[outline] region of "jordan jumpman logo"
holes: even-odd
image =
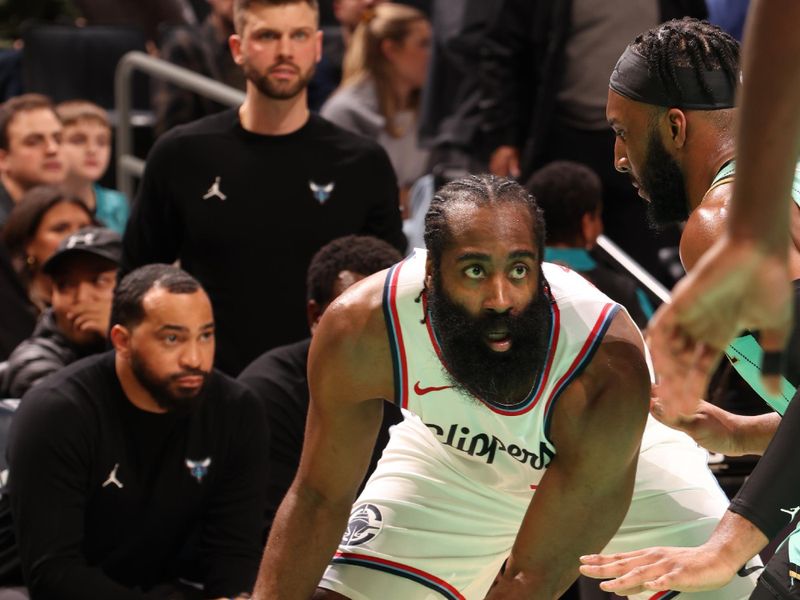
[[[108,479],[102,484],[103,489],[104,488],[111,484],[115,485],[120,489],[124,487],[124,484],[119,481],[117,477],[117,471],[119,467],[119,463],[116,463],[113,468],[109,475]]]
[[[216,176],[215,180],[206,193],[203,197],[203,199],[209,199],[215,196],[223,201],[228,197],[221,191],[220,186],[221,176]]]

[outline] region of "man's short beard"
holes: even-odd
[[[260,92],[267,97],[276,100],[287,100],[295,97],[306,89],[314,75],[315,71],[315,65],[312,65],[308,71],[299,74],[298,79],[291,87],[283,87],[274,85],[267,75],[261,73],[255,69],[246,61],[243,66],[243,71],[246,79],[253,83]]]
[[[446,363],[445,376],[457,391],[493,404],[512,405],[523,401],[532,388],[536,377],[544,367],[547,355],[552,324],[552,312],[548,295],[544,291],[544,277],[540,270],[540,288],[536,296],[521,313],[516,315],[484,313],[476,317],[471,316],[463,307],[449,298],[442,288],[441,277],[437,271],[433,275],[433,289],[427,290],[427,302],[430,318]],[[508,329],[512,346],[505,352],[494,352],[486,343],[486,332],[496,327],[499,322]]]
[[[675,160],[667,151],[654,129],[650,129],[645,160],[639,183],[649,200],[646,211],[649,224],[654,229],[659,231],[670,225],[686,221],[689,217],[688,200],[686,193],[685,180],[679,166]]]
[[[146,389],[158,406],[168,412],[184,414],[190,412],[199,402],[207,387],[209,372],[198,369],[188,369],[164,378],[157,377],[135,351],[131,355],[131,369],[138,382]],[[203,382],[200,388],[195,392],[187,394],[173,393],[169,387],[178,379],[187,376],[203,376]]]

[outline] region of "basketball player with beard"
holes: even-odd
[[[543,262],[544,224],[535,200],[514,181],[490,176],[472,176],[449,183],[437,193],[426,216],[426,252],[418,250],[404,261],[353,286],[326,310],[312,342],[309,365],[311,396],[305,443],[298,473],[277,514],[264,556],[255,598],[314,600],[557,599],[577,576],[578,557],[590,548],[632,548],[645,539],[695,541],[707,536],[728,503],[706,466],[706,456],[687,436],[646,418],[650,388],[642,339],[628,314],[574,271]],[[383,457],[354,505],[352,499],[366,467],[386,399],[403,407],[405,420],[393,428]],[[695,598],[729,600],[746,598],[755,582],[743,578],[716,595]]]
[[[209,298],[195,279],[174,266],[150,265],[131,272],[117,287],[112,304],[110,337],[115,350],[79,360],[46,378],[25,395],[12,423],[8,447],[10,500],[22,574],[33,598],[177,598],[248,597],[256,577],[262,538],[268,429],[262,404],[242,385],[213,369],[214,322]],[[177,578],[200,577],[205,589],[202,594]]]
[[[147,263],[173,263],[176,259],[205,286],[213,303],[218,329],[217,367],[234,376],[265,351],[307,337],[304,272],[316,251],[335,238],[353,234],[377,236],[403,252],[406,244],[402,231],[397,181],[386,152],[376,143],[338,127],[308,110],[307,87],[321,54],[317,0],[234,0],[235,33],[229,40],[232,56],[246,77],[246,96],[242,105],[173,129],[158,139],[151,152],[123,241],[122,274]]]
[[[710,24],[688,19],[667,23],[638,37],[624,52],[611,76],[607,110],[608,119],[617,136],[615,166],[630,176],[648,202],[655,222],[686,221],[681,241],[681,259],[689,270],[715,242],[727,236],[727,220],[735,176],[734,97],[739,76],[739,45],[734,39]],[[781,416],[775,412],[750,418],[731,414],[697,397],[687,402],[681,388],[704,389],[705,374],[687,365],[676,371],[674,358],[658,392],[665,397],[654,400],[654,412],[663,422],[689,433],[704,447],[730,455],[763,454],[760,463],[738,493],[713,536],[698,548],[645,548],[612,556],[587,556],[581,572],[597,578],[617,578],[601,586],[616,593],[661,589],[711,590],[732,579],[743,562],[757,553],[794,519],[798,495],[797,480],[783,470],[794,460],[800,411],[795,395],[779,430]],[[800,538],[796,530],[766,567],[753,598],[797,598],[799,591]],[[788,249],[788,272],[794,287],[796,309],[800,301],[800,170],[797,166],[793,183],[790,223],[792,234]],[[796,324],[790,339],[787,365],[774,359],[764,361],[764,373],[783,373],[794,386],[800,384],[800,327]],[[686,337],[679,336],[665,349],[662,338],[658,349],[679,355],[690,349],[701,350]],[[718,320],[713,304],[706,306],[708,320]]]

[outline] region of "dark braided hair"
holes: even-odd
[[[542,213],[534,198],[517,181],[486,174],[481,175],[470,175],[450,182],[440,188],[432,200],[425,218],[424,241],[434,266],[438,268],[444,248],[451,242],[451,234],[447,220],[448,209],[461,203],[470,203],[478,207],[498,204],[502,202],[515,202],[527,207],[532,218],[533,226],[532,231],[540,260],[542,260],[544,253],[545,228]]]
[[[646,58],[651,74],[658,76],[667,90],[676,93],[676,97],[682,98],[682,90],[676,72],[676,67],[686,67],[694,69],[699,85],[710,101],[715,101],[714,95],[702,74],[702,70],[723,71],[734,88],[738,82],[740,66],[740,44],[726,32],[706,21],[686,17],[671,20],[638,36],[630,46]]]

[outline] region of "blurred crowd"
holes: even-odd
[[[64,368],[95,356],[94,368],[113,370],[107,351],[130,358],[130,378],[157,387],[159,351],[149,355],[113,328],[135,331],[151,316],[119,317],[119,282],[131,277],[129,302],[143,304],[162,279],[191,289],[193,280],[207,293],[215,324],[216,351],[212,357],[226,395],[259,399],[257,409],[240,400],[254,438],[271,430],[270,463],[249,465],[272,473],[265,495],[267,528],[300,460],[308,392],[305,371],[310,336],[327,305],[349,285],[396,262],[423,243],[424,215],[437,187],[464,174],[486,172],[516,179],[534,194],[545,214],[548,260],[577,270],[625,308],[643,330],[659,300],[597,245],[604,234],[668,288],[684,274],[677,256],[678,227],[653,227],[646,204],[614,164],[614,135],[605,117],[609,75],[622,51],[639,33],[670,19],[686,16],[709,19],[740,39],[747,0],[632,0],[622,4],[597,0],[397,0],[321,0],[317,11],[304,2],[284,3],[278,26],[264,16],[276,7],[240,0],[16,0],[0,6],[0,128],[0,398],[42,398],[47,385],[79,393]],[[90,588],[110,597],[195,597],[187,586],[158,588],[188,573],[219,596],[231,597],[251,589],[262,540],[237,540],[235,520],[218,520],[217,539],[196,541],[194,530],[223,500],[211,493],[175,531],[161,531],[170,568],[120,566],[143,548],[125,543],[137,525],[105,533],[86,511],[68,540],[50,540],[42,522],[23,521],[35,543],[18,539],[22,559],[0,569],[0,584],[26,584],[44,592],[80,584],[66,573],[77,564],[92,571]],[[146,117],[138,123],[120,123],[114,103],[114,68],[121,55],[135,49],[245,92],[244,105],[230,108],[157,77],[136,79],[134,105]],[[83,464],[109,449],[94,428],[71,443],[66,469],[81,471],[82,490],[95,475],[104,490],[128,483],[118,462]],[[152,425],[140,416],[130,418],[133,454],[142,466],[140,500],[158,490],[158,451],[144,442],[151,436],[165,447],[182,424]],[[135,197],[128,198],[116,189],[114,140],[120,127],[134,128],[136,153],[148,160]],[[105,505],[88,492],[68,496],[87,511],[132,511],[146,532],[154,516],[127,503]],[[186,459],[189,482],[201,485],[214,440]],[[48,453],[21,443],[16,434],[18,468],[40,468]],[[226,573],[198,573],[200,551],[225,555]],[[178,264],[190,282],[169,271],[140,274],[150,264]],[[401,416],[388,410],[375,452],[380,453],[387,428]],[[258,446],[223,442],[232,459]],[[155,513],[181,510],[174,499]],[[40,564],[56,544],[59,559]],[[200,360],[186,371],[211,369]],[[33,487],[26,494],[49,493]]]

